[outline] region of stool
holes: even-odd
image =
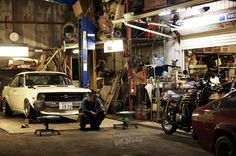
[[[129,120],[129,118],[130,116],[135,114],[135,112],[133,111],[123,111],[115,113],[120,117],[122,122],[124,123],[120,124],[113,124],[113,126],[116,130],[117,126],[122,126],[123,130],[124,129],[129,127],[129,125],[135,126],[133,127],[138,128],[136,123],[131,123]]]
[[[38,131],[41,137],[42,135],[42,133],[45,132],[50,132],[52,133],[57,132],[58,135],[60,135],[60,132],[57,130],[53,129],[49,129],[49,122],[52,121],[60,120],[60,116],[42,116],[37,118],[38,120],[43,122],[45,126],[45,129],[36,129],[35,131],[35,135],[36,135]]]
[[[45,129],[36,129],[34,133],[36,135],[38,131],[41,137],[42,135],[42,133],[45,132],[50,132],[52,133],[57,132],[59,136],[60,134],[61,133],[57,130],[53,129],[49,129],[49,122],[52,121],[60,120],[60,116],[53,115],[49,116],[44,115],[40,113],[42,110],[46,109],[46,105],[45,101],[36,101],[34,105],[34,108],[38,117],[37,116],[37,120],[43,122],[45,126]],[[43,116],[38,116],[41,114]]]

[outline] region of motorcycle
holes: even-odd
[[[191,132],[191,119],[192,113],[197,106],[202,106],[206,104],[210,101],[209,97],[211,96],[212,92],[211,86],[209,84],[200,82],[200,83],[192,85],[189,87],[184,88],[181,93],[170,91],[165,92],[162,98],[161,105],[160,118],[161,116],[161,124],[162,128],[165,133],[170,135],[176,132],[177,129],[183,130],[187,132]]]

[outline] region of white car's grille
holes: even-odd
[[[67,93],[44,93],[45,97],[45,101],[48,102],[46,101],[54,102],[52,101],[58,102],[58,101],[62,102],[77,101],[82,101],[82,100],[84,97],[84,93],[71,93],[65,92]]]

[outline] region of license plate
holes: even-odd
[[[66,110],[73,109],[73,105],[72,102],[59,102],[59,109],[62,110]]]

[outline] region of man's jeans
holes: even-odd
[[[94,129],[99,129],[99,127],[101,123],[104,119],[106,116],[105,112],[101,111],[102,112],[98,112],[95,118],[90,112],[81,113],[79,114],[80,118],[80,127],[81,129],[85,129],[86,125],[86,124],[90,124],[91,128]]]

